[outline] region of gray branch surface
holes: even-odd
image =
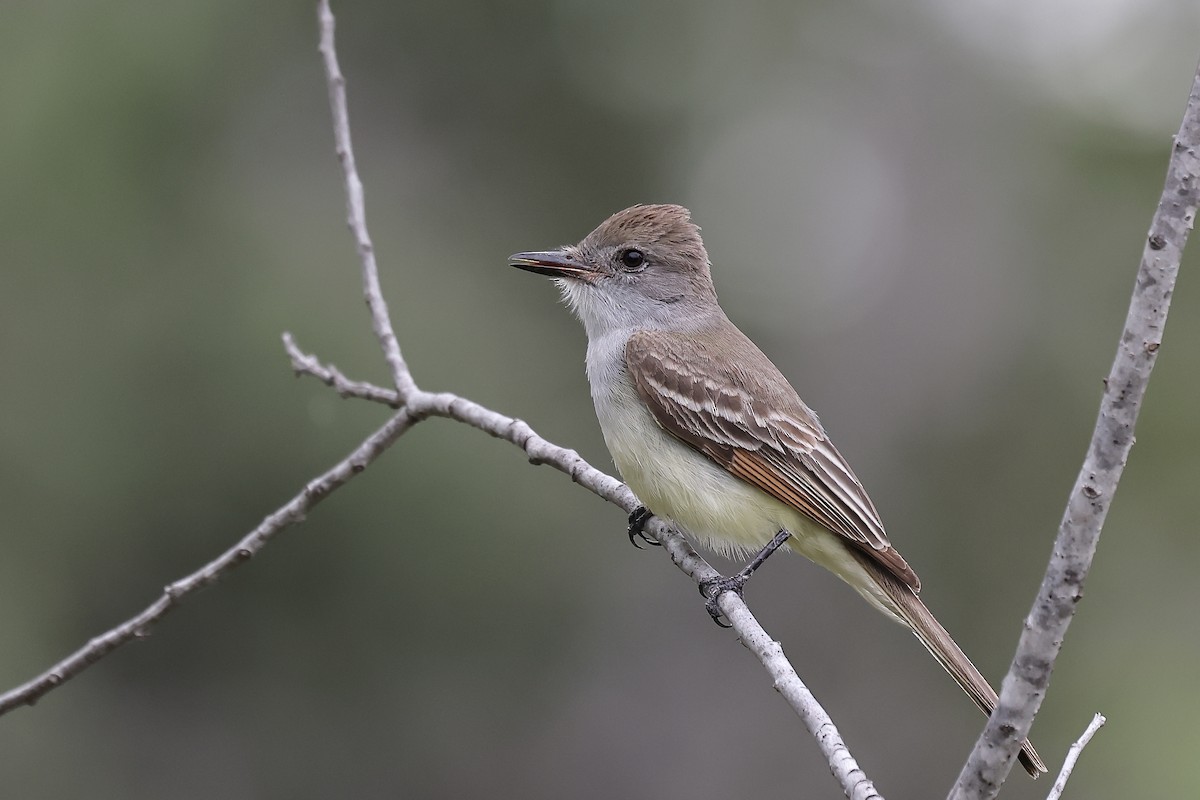
[[[354,237],[361,263],[364,297],[369,310],[373,329],[387,360],[398,395],[402,400],[417,388],[401,352],[391,322],[387,304],[383,297],[377,269],[373,244],[367,229],[363,184],[358,175],[352,147],[344,76],[341,72],[335,49],[335,20],[328,2],[320,2],[318,6],[320,37],[319,47],[326,73],[337,156],[342,167],[347,202],[347,223]]]
[[[950,800],[989,800],[996,796],[1045,696],[1054,664],[1084,587],[1105,518],[1134,441],[1135,424],[1161,342],[1183,251],[1196,217],[1200,171],[1200,72],[1198,68],[1179,133],[1175,137],[1163,192],[1150,226],[1124,328],[1105,387],[1092,440],[1067,503],[1044,579],[1025,623],[1013,661],[1001,687],[998,703],[949,795]]]

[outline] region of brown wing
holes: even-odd
[[[914,571],[887,540],[879,515],[845,460],[833,446],[816,418],[770,361],[731,324],[712,333],[689,335],[644,331],[633,334],[626,346],[626,364],[635,388],[661,427],[739,478],[754,485],[859,548],[915,591],[921,586]]]

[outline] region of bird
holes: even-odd
[[[992,714],[998,695],[920,599],[919,576],[889,541],[877,509],[814,413],[770,359],[728,318],[718,302],[706,247],[688,209],[674,204],[635,205],[610,216],[577,244],[544,251],[521,252],[509,257],[509,266],[551,277],[588,334],[586,369],[597,417],[607,446],[622,478],[643,504],[630,518],[631,541],[649,516],[658,515],[680,524],[708,548],[729,556],[759,551],[759,557],[740,576],[718,587],[739,590],[752,569],[781,544],[834,573],[885,616],[907,627],[985,714]],[[1023,767],[1034,779],[1047,768],[1027,739],[1018,756]],[[709,611],[717,618],[714,591]]]

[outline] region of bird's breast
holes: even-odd
[[[740,480],[662,429],[641,399],[624,368],[623,356],[619,364],[599,363],[593,348],[589,348],[588,369],[594,403],[604,439],[622,478],[653,513],[678,521],[713,549],[728,554],[757,550],[782,527],[791,524],[796,513],[781,503]]]

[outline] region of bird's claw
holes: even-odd
[[[721,621],[723,614],[717,603],[718,598],[727,591],[733,592],[742,598],[744,588],[753,573],[780,547],[786,542],[791,535],[786,529],[780,529],[773,539],[766,544],[744,568],[732,577],[719,576],[715,578],[704,580],[699,583],[700,594],[706,598],[706,610],[718,626],[727,628],[732,626]]]
[[[644,506],[640,506],[628,516],[628,535],[631,544],[641,550],[641,546],[637,540],[639,538],[644,542],[652,546],[662,546],[659,542],[645,532],[644,527],[650,518],[654,516],[652,512]]]
[[[715,624],[723,628],[729,628],[733,625],[722,621],[723,613],[718,604],[718,598],[726,592],[734,592],[739,598],[743,597],[743,589],[748,580],[749,575],[740,574],[732,577],[720,576],[700,582],[698,587],[701,595],[706,598],[705,608]]]

